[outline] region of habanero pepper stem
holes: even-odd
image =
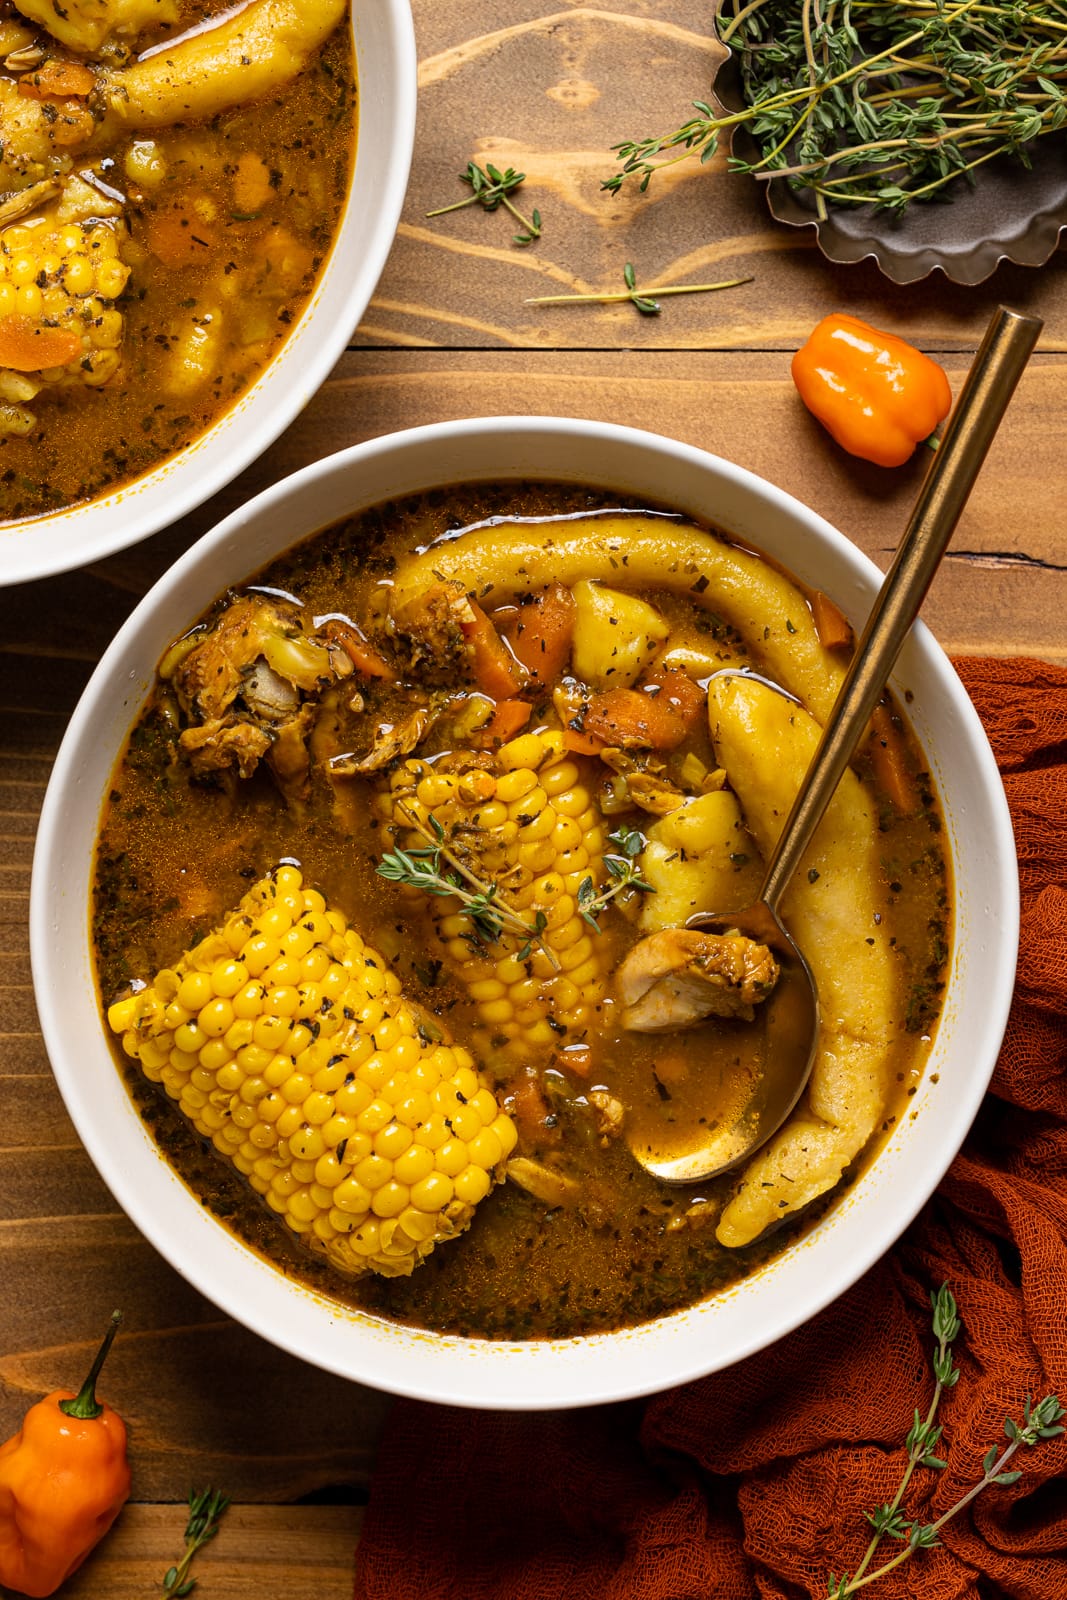
[[[792,360],[792,377],[803,402],[848,453],[887,467],[901,466],[949,413],[953,396],[943,368],[902,339],[845,314],[837,313],[824,317]]]
[[[117,1310],[79,1393],[62,1390],[51,1393],[30,1408],[18,1433],[0,1447],[0,1586],[39,1600],[54,1593],[109,1530],[130,1493],[130,1472],[126,1452],[126,1428],[116,1412],[95,1397],[96,1382],[122,1319]]]

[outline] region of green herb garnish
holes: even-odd
[[[541,237],[542,223],[540,212],[535,208],[530,219],[526,218],[507,197],[525,181],[525,174],[509,168],[503,173],[489,162],[484,169],[469,161],[466,171],[460,175],[460,180],[471,186],[472,193],[465,199],[426,213],[427,217],[437,217],[478,203],[487,211],[494,211],[502,205],[522,226],[523,232],[512,236],[515,244],[524,246]]]
[[[626,262],[623,272],[626,291],[601,293],[557,295],[531,298],[524,302],[529,305],[600,304],[631,302],[642,315],[658,315],[661,310],[659,300],[667,296],[711,292],[743,285],[754,280],[748,277],[707,284],[669,286],[652,290],[639,289],[636,284],[636,275],[632,263]]]
[[[598,913],[624,891],[631,890],[655,893],[654,887],[641,878],[636,858],[644,848],[646,841],[640,831],[624,826],[609,835],[609,841],[620,854],[604,854],[604,865],[612,881],[604,889],[597,891],[591,877],[587,876],[581,882],[576,895],[578,909],[584,920],[599,933]]]
[[[738,112],[716,111],[705,101],[692,102],[698,114],[669,134],[624,142],[614,147],[623,168],[602,185],[613,193],[632,175],[645,190],[655,170],[696,154],[703,163],[715,155],[721,135],[745,125],[761,150],[757,160],[731,156],[729,169],[767,180],[778,178],[813,195],[819,216],[826,217],[828,205],[867,204],[899,214],[912,200],[938,195],[958,176],[973,182],[975,169],[998,155],[1012,154],[1029,167],[1031,142],[1067,124],[1067,23],[1045,0],[962,0],[955,5],[942,0],[844,0],[821,9],[806,0],[729,0],[717,21],[719,37],[739,53],[745,107]]]
[[[170,1568],[163,1579],[162,1600],[183,1600],[196,1586],[197,1580],[188,1576],[190,1566],[196,1553],[217,1534],[221,1518],[230,1503],[229,1499],[216,1489],[191,1490],[188,1501],[189,1516],[184,1536],[185,1550],[179,1562]]]
[[[906,1442],[908,1454],[902,1481],[892,1501],[867,1515],[874,1532],[858,1568],[851,1576],[830,1574],[827,1600],[845,1600],[905,1562],[918,1550],[937,1547],[939,1530],[989,1486],[1013,1484],[1022,1474],[1017,1470],[1005,1470],[1020,1446],[1031,1447],[1045,1439],[1062,1434],[1064,1409],[1056,1395],[1048,1395],[1032,1407],[1029,1396],[1025,1398],[1021,1422],[1007,1417],[1003,1429],[1008,1445],[992,1445],[983,1460],[983,1477],[934,1522],[926,1524],[902,1511],[902,1500],[917,1465],[942,1470],[946,1462],[935,1454],[943,1429],[935,1420],[942,1393],[956,1384],[960,1374],[953,1361],[951,1347],[961,1328],[956,1303],[946,1284],[931,1296],[933,1332],[936,1342],[932,1363],[935,1390],[924,1418],[917,1409]],[[905,1548],[873,1571],[867,1571],[882,1539],[887,1536],[903,1542]]]
[[[498,884],[482,882],[448,847],[444,829],[435,817],[430,816],[431,832],[403,805],[396,807],[406,823],[428,842],[425,848],[397,849],[384,855],[375,871],[386,880],[405,884],[436,896],[452,896],[459,901],[471,926],[473,939],[484,944],[497,943],[505,932],[523,939],[525,943],[517,954],[518,960],[525,960],[535,945],[558,971],[558,960],[543,939],[547,919],[540,910],[529,923],[503,899]]]

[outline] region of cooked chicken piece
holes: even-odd
[[[626,778],[627,788],[633,803],[647,813],[658,816],[668,815],[682,807],[689,797],[667,779],[650,772],[633,771]]]
[[[691,1027],[711,1016],[753,1020],[755,1007],[769,995],[779,976],[779,966],[768,947],[737,933],[709,934],[692,928],[665,929],[641,940],[624,959],[615,973],[616,994],[622,1007],[622,1025],[633,1032],[660,1033]]]
[[[250,777],[271,745],[270,735],[248,722],[228,718],[214,720],[183,731],[180,737],[180,748],[188,756],[191,769],[198,777],[235,770],[242,780]]]
[[[396,760],[414,750],[440,715],[427,707],[417,709],[397,724],[387,722],[380,724],[376,730],[370,752],[358,759],[351,754],[337,755],[328,762],[329,777],[346,777],[362,775],[382,770]]]
[[[166,659],[160,668],[162,676],[170,678],[184,712],[205,719],[221,716],[243,694],[248,681],[261,682],[259,675],[265,667],[295,690],[311,693],[352,669],[346,658],[305,633],[297,606],[250,594],[234,601],[220,613],[208,631],[190,636],[172,668]]]
[[[622,1102],[605,1090],[595,1089],[588,1093],[589,1102],[597,1112],[597,1131],[602,1145],[606,1147],[611,1141],[621,1136],[625,1115],[625,1109]]]
[[[175,23],[178,16],[177,0],[62,0],[18,0],[18,9],[26,17],[39,24],[70,50],[87,55],[96,53],[107,38],[129,39],[148,30]]]
[[[197,775],[236,773],[241,779],[251,776],[261,758],[266,759],[282,792],[292,801],[305,797],[310,779],[308,741],[322,691],[354,673],[352,660],[342,647],[305,632],[298,606],[250,594],[234,601],[218,615],[213,627],[179,642],[160,665],[160,676],[171,681],[181,711],[191,724],[182,731],[179,744]]]
[[[318,714],[315,702],[306,702],[291,718],[277,726],[267,757],[267,762],[283,794],[290,798],[305,798],[309,790],[310,776],[309,734]]]
[[[283,723],[294,715],[300,707],[300,695],[294,685],[284,679],[270,667],[263,658],[258,658],[253,663],[242,683],[241,693],[243,701],[251,713],[262,721]]]

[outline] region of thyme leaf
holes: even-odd
[[[209,1487],[201,1490],[191,1490],[188,1499],[189,1515],[184,1537],[185,1549],[178,1563],[170,1568],[164,1576],[162,1588],[162,1600],[184,1600],[196,1586],[197,1579],[187,1576],[195,1554],[217,1534],[220,1521],[231,1500],[220,1492]]]
[[[908,1454],[902,1481],[892,1501],[866,1516],[875,1531],[854,1574],[829,1574],[827,1600],[846,1600],[904,1562],[919,1550],[937,1547],[939,1531],[985,1489],[993,1485],[1007,1486],[1022,1476],[1018,1470],[1004,1470],[1017,1450],[1063,1433],[1064,1408],[1057,1396],[1051,1393],[1034,1406],[1026,1395],[1021,1422],[1009,1417],[1003,1425],[1007,1446],[992,1445],[983,1460],[983,1477],[932,1524],[908,1517],[901,1508],[904,1495],[917,1465],[941,1469],[946,1462],[932,1453],[943,1432],[935,1417],[942,1394],[957,1383],[959,1376],[950,1348],[962,1329],[955,1300],[946,1284],[931,1296],[935,1345],[932,1361],[934,1392],[925,1417],[916,1409],[906,1442]],[[902,1542],[903,1549],[872,1571],[868,1570],[883,1536]]]
[[[626,262],[623,274],[626,291],[585,294],[556,295],[528,298],[524,303],[529,305],[604,304],[631,302],[643,316],[659,315],[661,309],[659,301],[666,296],[711,292],[741,286],[754,280],[749,276],[715,283],[675,285],[653,290],[638,289],[636,282],[636,275],[632,263]]]
[[[512,236],[514,244],[526,246],[542,236],[542,221],[540,212],[534,208],[531,219],[525,218],[508,196],[525,181],[526,175],[509,167],[502,173],[492,163],[487,163],[485,169],[470,161],[465,172],[459,175],[461,181],[468,184],[473,192],[464,199],[425,213],[429,219],[477,204],[487,211],[495,211],[502,205],[521,226],[523,231]]]

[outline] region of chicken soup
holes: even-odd
[[[338,1300],[411,1324],[495,1338],[567,1336],[643,1322],[719,1291],[788,1247],[875,1154],[914,1092],[941,1002],[950,935],[940,817],[920,751],[889,701],[831,804],[783,908],[818,982],[822,1019],[812,1080],[794,1114],[758,1153],[705,1183],[665,1184],[648,1167],[711,1129],[730,1135],[759,1093],[778,965],[773,951],[747,938],[686,928],[694,913],[748,906],[850,658],[850,632],[837,611],[752,552],[683,518],[570,485],[461,485],[372,510],[323,532],[224,597],[169,648],[114,778],[97,849],[94,931],[101,996],[130,1090],[172,1163],[208,1207],[257,1250]]]

